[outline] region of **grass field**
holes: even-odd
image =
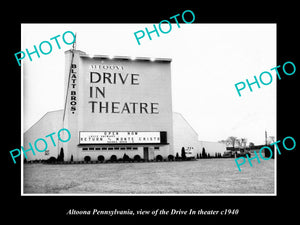
[[[35,193],[53,193],[84,194],[88,193],[97,194],[200,194],[274,194],[274,160],[263,161],[259,164],[253,160],[253,168],[247,163],[241,166],[241,172],[239,172],[233,158],[224,159],[219,158],[215,159],[202,159],[196,161],[170,162],[132,163],[115,163],[93,164],[61,164],[57,165],[41,164],[24,164],[24,194]]]

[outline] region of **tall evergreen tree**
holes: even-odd
[[[205,148],[203,146],[202,153],[202,158],[207,158],[207,155],[205,151]]]
[[[181,157],[182,159],[186,159],[186,155],[184,147],[182,147],[181,152]]]
[[[59,161],[63,162],[64,160],[64,152],[62,147],[60,150],[60,153],[58,157],[58,161]]]

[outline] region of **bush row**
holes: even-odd
[[[151,161],[149,162],[158,161],[156,162],[163,161],[182,161],[191,160],[188,158],[184,158],[177,155],[174,157],[173,155],[169,155],[168,157],[164,159],[161,155],[157,155],[154,160],[147,160],[143,159],[140,155],[136,155],[132,158],[131,158],[126,154],[124,154],[124,156],[118,159],[116,155],[112,155],[109,159],[104,159],[106,158],[102,155],[98,156],[96,161],[92,161],[90,156],[85,156],[83,161],[80,161],[74,162],[72,156],[70,161],[65,161],[60,158],[50,157],[49,159],[45,160],[33,160],[28,162],[24,161],[26,163],[45,163],[52,164],[73,163],[71,164],[80,163],[94,163],[113,162],[140,162]]]

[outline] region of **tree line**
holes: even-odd
[[[240,138],[233,136],[229,136],[228,138],[224,140],[220,140],[219,143],[223,143],[226,144],[227,147],[232,146],[234,148],[243,148],[250,147],[250,148],[255,146],[256,145],[252,142],[249,142],[247,147],[247,142],[248,142],[247,138],[242,137]],[[268,136],[266,139],[266,145],[270,145],[268,144],[275,142],[275,137],[273,136]]]

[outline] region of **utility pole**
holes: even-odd
[[[265,145],[267,145],[267,131],[265,129]]]

